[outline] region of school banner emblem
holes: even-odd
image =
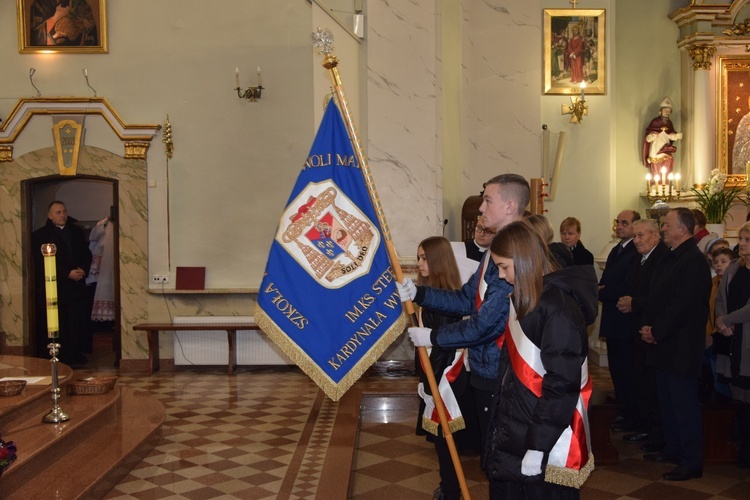
[[[327,108],[311,150],[281,218],[270,252],[255,311],[255,319],[263,331],[334,400],[338,400],[404,330],[406,323],[378,220],[341,115],[332,100]]]

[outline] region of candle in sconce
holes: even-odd
[[[585,82],[581,82],[580,84],[581,92],[581,101],[584,101],[585,99],[585,92],[586,84]]]
[[[48,338],[59,338],[59,333],[58,302],[57,291],[56,260],[56,245],[49,243],[41,245],[41,251],[44,258],[45,288]]]
[[[261,70],[260,66],[257,66],[257,81],[258,87],[260,87],[262,86],[261,75]]]
[[[647,173],[645,177],[647,189],[646,188],[646,193],[647,195],[650,194],[651,186],[651,181],[652,177],[650,173]]]
[[[235,70],[236,88],[240,88],[239,67],[236,67]]]

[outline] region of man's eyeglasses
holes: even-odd
[[[496,234],[496,231],[482,227],[482,226],[477,225],[475,228],[475,232],[486,236],[491,236]]]

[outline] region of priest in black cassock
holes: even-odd
[[[87,293],[85,279],[89,272],[92,260],[92,256],[82,229],[74,223],[75,219],[68,216],[65,204],[60,201],[53,201],[48,208],[48,218],[46,224],[32,233],[32,251],[35,261],[36,329],[36,356],[49,358],[46,315],[45,279],[43,257],[40,249],[43,244],[52,243],[57,246],[56,265],[58,292],[60,360],[66,364],[77,365],[87,364],[87,360],[83,353],[88,348],[82,343],[89,325],[90,311],[88,307]]]

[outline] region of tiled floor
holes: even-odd
[[[333,485],[344,487],[350,471],[323,467],[333,454],[352,454],[345,438],[343,448],[340,424],[342,406],[327,399],[307,377],[294,368],[239,369],[238,373],[228,377],[222,368],[191,368],[149,376],[137,374],[122,375],[118,383],[151,393],[163,403],[168,411],[161,444],[105,497],[109,499],[184,499],[345,498],[324,493]],[[388,377],[367,374],[351,391],[362,391],[360,429],[349,493],[351,499],[428,499],[439,482],[433,446],[413,433],[418,403],[411,393],[416,381],[412,376]],[[614,434],[613,441],[623,457],[619,465],[598,467],[582,490],[582,499],[750,499],[750,472],[731,465],[707,465],[702,479],[670,484],[659,477],[672,466],[643,462],[635,444],[627,444]],[[487,499],[487,485],[476,456],[461,457],[472,499]],[[605,371],[592,366],[592,375],[606,390],[609,382]],[[106,355],[91,358],[104,369],[113,369]]]

